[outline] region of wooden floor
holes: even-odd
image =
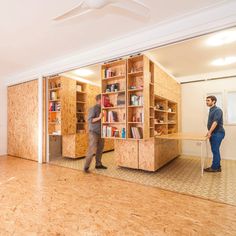
[[[88,235],[157,235],[182,235],[236,235],[236,207],[158,189],[94,174],[85,174],[79,171],[50,165],[39,165],[35,162],[20,159],[12,157],[0,157],[0,235]]]

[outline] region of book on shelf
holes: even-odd
[[[119,130],[115,127],[114,127],[103,125],[102,130],[102,137],[120,137]]]
[[[135,94],[131,94],[130,99],[130,105],[135,106],[143,106],[143,95],[139,95],[141,96]]]
[[[50,102],[49,105],[49,111],[60,111],[61,110],[61,106],[60,103]]]
[[[118,122],[118,113],[114,111],[108,111],[108,113],[105,109],[103,112],[103,123],[107,122],[111,123],[112,122]]]
[[[107,68],[103,70],[103,75],[105,79],[108,78],[114,77],[117,76],[122,76],[126,74],[123,72],[124,71],[120,69],[118,70],[114,68],[113,69],[111,68]]]
[[[103,107],[113,107],[113,104],[111,104],[109,96],[105,95],[103,95],[102,98],[102,103]]]
[[[117,106],[124,106],[125,104],[125,92],[121,92],[123,93],[119,93],[117,96]]]
[[[130,122],[139,122],[143,123],[144,121],[144,113],[142,112],[140,112],[138,117],[137,114],[133,115],[132,117],[132,121]]]
[[[115,83],[113,84],[108,84],[106,87],[106,91],[104,92],[116,92],[120,90],[120,84],[119,83]]]
[[[140,127],[131,127],[131,134],[132,138],[137,139],[142,139],[143,137],[142,128]]]

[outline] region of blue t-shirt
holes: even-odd
[[[223,114],[222,110],[218,107],[217,106],[213,106],[209,111],[208,122],[207,127],[209,131],[214,121],[215,122],[216,120],[217,124],[217,125],[213,132],[213,133],[220,132],[225,132],[223,126]]]

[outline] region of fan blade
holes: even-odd
[[[111,5],[119,8],[124,9],[128,11],[133,12],[133,13],[141,16],[148,17],[150,12],[149,8],[147,7],[142,3],[136,0],[118,0],[114,1],[115,0],[111,1]]]
[[[56,21],[59,21],[69,19],[73,17],[76,17],[87,13],[93,10],[91,9],[90,9],[85,5],[84,4],[82,1],[78,6],[59,16],[53,19]]]

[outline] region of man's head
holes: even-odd
[[[206,101],[207,106],[210,107],[214,106],[216,104],[217,100],[217,98],[216,97],[212,95],[213,96],[207,96]]]
[[[96,98],[96,103],[100,105],[101,105],[101,94],[97,94],[99,95],[96,95],[95,100]]]

